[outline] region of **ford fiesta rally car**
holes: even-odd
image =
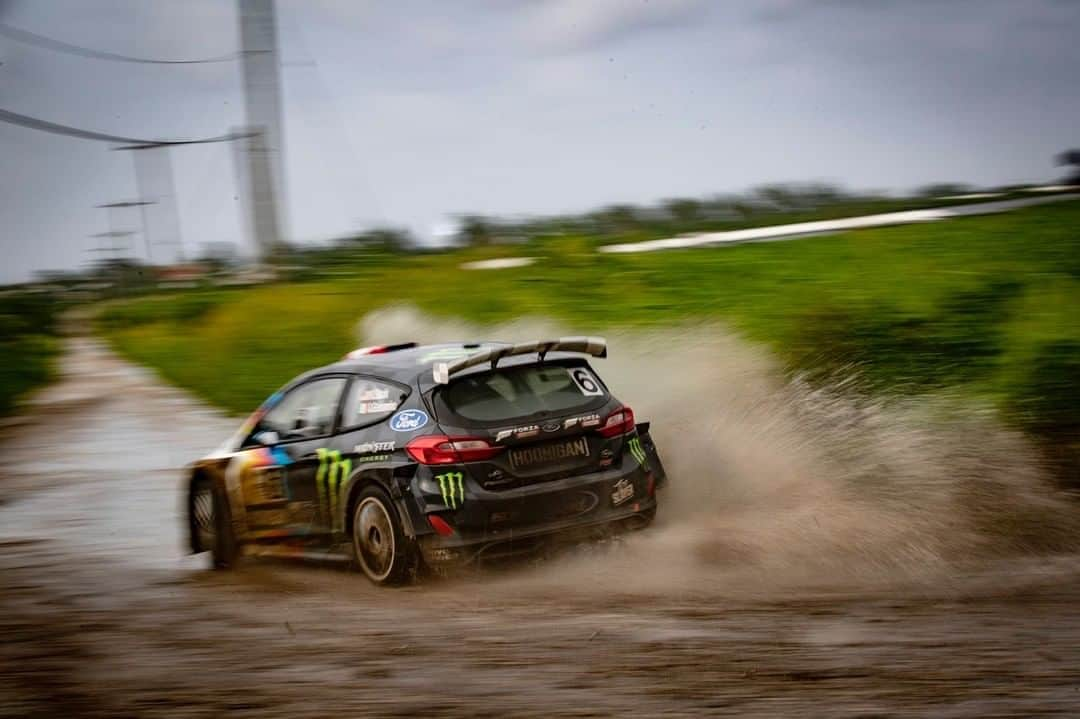
[[[633,411],[613,397],[583,356],[606,357],[606,343],[600,338],[572,337],[514,345],[500,343],[417,345],[413,343],[356,350],[337,363],[305,373],[271,396],[219,450],[192,465],[187,483],[187,513],[191,551],[211,551],[214,567],[230,567],[240,554],[351,559],[375,584],[388,584],[408,580],[422,564],[437,569],[535,550],[553,537],[587,537],[599,531],[644,528],[657,512],[656,489],[666,478],[646,423],[636,423]]]

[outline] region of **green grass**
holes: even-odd
[[[555,317],[581,333],[600,333],[612,327],[647,327],[717,318],[751,339],[768,345],[794,369],[818,371],[855,366],[873,386],[908,391],[952,387],[993,401],[1020,421],[1032,413],[1031,388],[1060,382],[1075,389],[1077,381],[1058,360],[1080,341],[1080,202],[1067,202],[1006,214],[866,230],[797,241],[620,255],[594,253],[594,238],[581,237],[440,254],[361,261],[338,267],[336,278],[226,292],[177,294],[133,300],[104,311],[101,321],[106,335],[128,356],[159,369],[166,378],[238,413],[252,409],[273,389],[304,369],[334,360],[355,344],[354,327],[364,313],[389,303],[410,302],[432,313],[491,323],[526,315]],[[464,261],[510,254],[532,254],[544,259],[534,267],[467,273],[456,268]],[[1041,366],[1062,376],[1032,377]]]
[[[56,337],[56,305],[50,298],[26,294],[10,294],[0,298],[0,416],[6,415],[15,409],[20,399],[49,380],[53,374],[55,358],[59,349]]]

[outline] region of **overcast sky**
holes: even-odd
[[[279,0],[291,238],[315,242],[374,225],[407,226],[423,238],[456,213],[536,214],[739,190],[766,182],[824,180],[862,189],[906,190],[933,181],[962,181],[980,185],[1051,180],[1062,173],[1051,164],[1055,153],[1080,143],[1080,2],[1073,0],[496,0],[417,1]],[[237,64],[137,65],[67,55],[0,38],[0,109],[102,132],[141,137],[215,136],[243,122]],[[104,212],[93,205],[136,197],[130,153],[109,151],[109,145],[0,124],[0,283],[26,279],[33,270],[76,267],[87,259],[88,234],[108,229]],[[73,44],[126,55],[178,59],[224,55],[238,47],[233,0],[0,0],[0,22]],[[233,150],[224,144],[173,150],[182,232],[190,253],[203,242],[244,241],[233,179]]]

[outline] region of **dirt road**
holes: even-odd
[[[0,454],[0,716],[217,716],[227,710],[242,716],[741,716],[1076,716],[1080,709],[1080,559],[1070,554],[951,564],[929,581],[877,582],[771,582],[767,563],[740,568],[740,552],[727,548],[728,573],[705,581],[638,581],[637,574],[667,560],[663,545],[679,525],[669,514],[650,535],[590,548],[580,556],[395,590],[376,590],[360,577],[340,568],[249,561],[234,573],[206,571],[204,558],[183,555],[179,517],[180,466],[218,442],[235,424],[83,338],[73,338],[62,381],[47,391],[23,421],[3,429]]]

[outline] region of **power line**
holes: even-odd
[[[46,132],[85,139],[110,142],[128,143],[140,145],[167,146],[211,143],[234,140],[250,137],[252,133],[230,133],[218,136],[206,138],[175,140],[154,140],[115,135],[80,129],[43,120],[0,109],[0,121]]]
[[[22,43],[64,53],[90,58],[121,62],[149,64],[176,65],[181,65],[215,63],[237,60],[241,54],[236,52],[210,58],[187,60],[169,60],[135,57],[87,48],[67,43],[21,29],[4,24],[0,24],[0,35],[4,36]]]

